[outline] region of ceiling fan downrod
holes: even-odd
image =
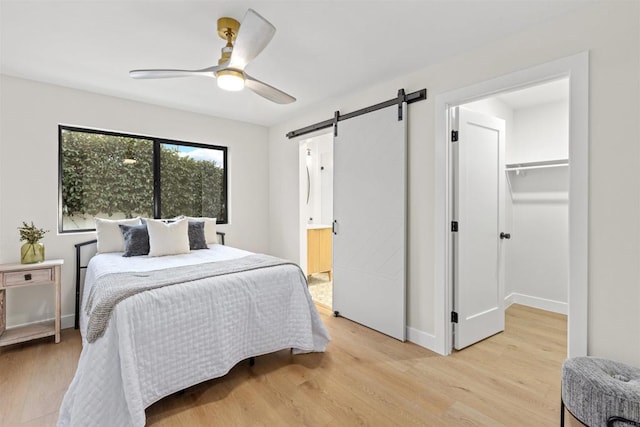
[[[233,50],[233,46],[239,30],[240,24],[237,20],[227,17],[217,19],[217,30],[219,37],[227,42],[225,46],[221,50],[221,57],[218,62],[219,65],[229,61]]]

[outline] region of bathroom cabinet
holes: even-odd
[[[327,272],[329,275],[329,280],[332,280],[332,231],[331,227],[314,227],[312,228],[308,228],[307,233],[308,250],[307,273],[309,275],[322,272]]]

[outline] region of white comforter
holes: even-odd
[[[143,426],[145,422],[145,408],[165,396],[203,381],[225,375],[235,364],[250,357],[290,348],[297,352],[324,351],[330,338],[315,309],[302,274],[296,266],[288,265],[193,281],[143,292],[118,303],[103,336],[93,343],[87,343],[84,338],[87,321],[85,312],[81,309],[81,330],[83,337],[83,348],[75,376],[63,400],[58,421],[58,426]],[[90,262],[85,281],[84,297],[88,296],[90,288],[101,275],[124,271],[139,272],[241,257],[251,253],[220,245],[213,245],[211,249],[195,251],[187,255],[160,257],[138,257],[124,258],[118,253],[96,255]]]

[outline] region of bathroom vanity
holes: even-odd
[[[308,247],[307,256],[307,274],[309,275],[317,273],[326,272],[329,274],[329,280],[332,280],[332,228],[328,225],[308,225],[307,230],[307,243]]]

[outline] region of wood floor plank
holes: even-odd
[[[24,406],[24,402],[29,392],[30,382],[35,365],[36,354],[38,349],[35,342],[28,343],[5,347],[5,349],[0,351],[1,356],[0,365],[0,404],[3,410],[0,413],[0,425],[7,426],[18,425],[22,423],[21,417]]]
[[[74,374],[81,349],[80,335],[75,330],[63,330],[60,344],[54,344],[52,337],[45,338],[2,348],[0,355],[0,426],[54,426],[57,419],[58,411],[65,392]]]
[[[245,361],[234,367],[226,376],[203,383],[165,398],[147,408],[147,425],[157,427],[221,425],[228,426],[298,426],[398,426],[415,425],[438,426],[532,426],[555,425],[559,423],[560,369],[566,353],[566,316],[514,304],[506,311],[506,331],[444,358],[412,343],[402,343],[343,318],[334,318],[328,308],[318,307],[332,338],[326,353],[295,355],[286,350],[258,357],[253,368]],[[45,339],[0,349],[0,426],[23,427],[55,425],[62,396],[73,376],[81,349],[81,340],[76,330],[64,330],[60,345]],[[567,413],[567,426],[579,426]]]
[[[69,384],[69,378],[73,377],[76,368],[66,360],[69,355],[66,351],[56,351],[46,357],[39,354],[37,356],[37,363],[31,374],[29,391],[25,397],[23,410],[21,420],[23,423],[31,420],[40,418],[52,413],[57,413]],[[45,352],[46,347],[39,347],[39,353]],[[61,345],[70,346],[71,342],[67,342]]]

